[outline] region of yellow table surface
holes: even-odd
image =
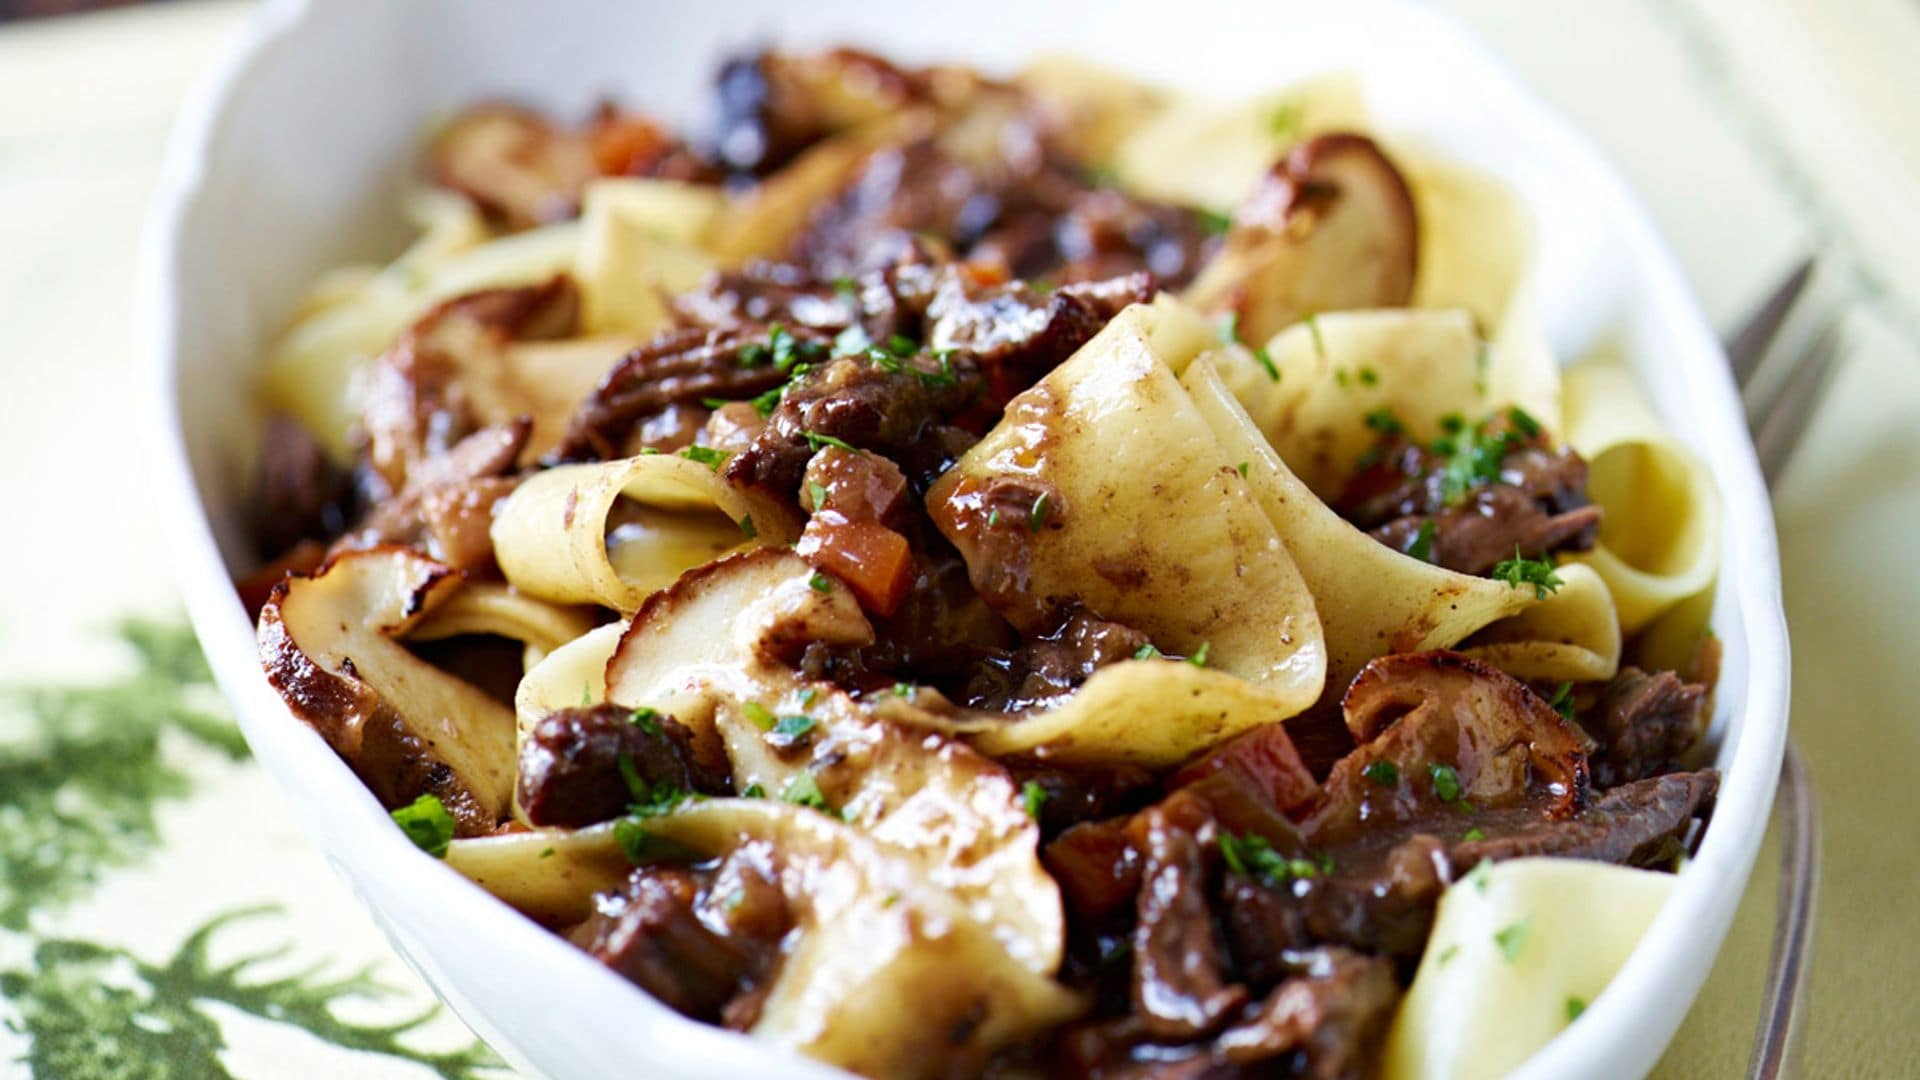
[[[1824,815],[1825,860],[1806,1060],[1810,1076],[1920,1076],[1920,653],[1920,165],[1920,4],[1910,0],[1648,0],[1600,5],[1496,0],[1449,3],[1615,156],[1659,217],[1711,315],[1727,326],[1803,252],[1822,254],[1821,295],[1844,313],[1847,359],[1776,502],[1794,656],[1793,731],[1813,767]],[[129,611],[168,613],[175,602],[135,450],[137,377],[131,370],[131,275],[138,228],[172,118],[189,84],[246,14],[233,3],[188,3],[0,30],[0,445],[14,465],[0,474],[10,527],[0,531],[0,679],[13,684],[86,677],[122,657],[102,641],[101,625]],[[373,963],[407,1009],[428,1001],[294,828],[257,769],[219,763],[202,789],[165,804],[156,853],[82,901],[32,921],[35,932],[105,940],[157,961],[212,913],[261,899],[289,908],[278,930],[300,933],[299,954]],[[1770,840],[1721,960],[1657,1076],[1740,1076],[1751,1041],[1773,917],[1776,854]],[[252,1021],[226,1024],[225,1066],[237,1075],[427,1075],[416,1065]],[[466,1039],[444,1016],[419,1033],[418,1044],[444,1050]],[[0,973],[22,962],[28,943],[0,926]],[[0,1061],[24,1054],[21,1036],[0,1027]]]

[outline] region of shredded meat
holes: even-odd
[[[970,273],[954,271],[945,274],[927,310],[929,346],[936,349],[958,348],[972,354],[984,372],[994,401],[1001,404],[1040,379],[1078,350],[1126,306],[1151,300],[1156,288],[1150,275],[1142,273],[1105,280],[1064,285],[1050,293],[1040,294],[1021,282],[984,286]]]
[[[789,374],[774,364],[769,347],[771,327],[751,324],[724,330],[691,329],[668,333],[631,352],[615,366],[573,416],[566,434],[552,455],[556,461],[606,460],[638,453],[645,446],[662,449],[659,436],[649,439],[648,424],[677,408],[688,408],[710,398],[745,399],[782,384]],[[797,348],[811,352],[823,352],[827,341],[802,327],[789,332]],[[671,425],[676,432],[686,425]]]
[[[1073,692],[1101,666],[1129,659],[1150,643],[1144,633],[1081,610],[1073,612],[1053,632],[1031,639],[1013,652],[985,658],[968,687],[968,705],[1000,712],[1015,712],[1054,701]]]
[[[299,423],[281,413],[269,417],[264,430],[256,495],[253,506],[253,534],[258,552],[264,558],[276,558],[304,540],[327,540],[344,530],[351,494],[347,478],[328,458],[316,439]]]
[[[494,560],[490,530],[493,507],[517,486],[518,478],[502,475],[511,470],[530,433],[530,423],[525,418],[473,432],[451,448],[415,463],[402,490],[374,504],[372,511],[334,544],[332,552],[364,549],[381,544],[402,543],[420,547],[436,560],[475,575],[493,572]]]
[[[1449,489],[1448,454],[1394,435],[1374,451],[1379,460],[1356,477],[1334,502],[1335,510],[1383,543],[1403,552],[1413,552],[1424,532],[1430,535],[1429,562],[1464,573],[1485,574],[1501,561],[1515,557],[1541,558],[1557,551],[1590,549],[1596,537],[1600,512],[1586,498],[1587,465],[1570,447],[1550,448],[1539,435],[1525,436],[1497,422],[1487,431],[1493,439],[1502,439],[1496,478]],[[1463,440],[1474,436],[1455,433],[1450,439]]]
[[[1129,829],[1130,839],[1143,858],[1137,925],[1133,937],[1133,1011],[1152,1038],[1182,1042],[1210,1033],[1247,1000],[1245,988],[1227,982],[1223,951],[1205,893],[1206,869],[1203,844],[1212,839],[1212,822],[1204,803],[1190,796],[1177,795],[1137,817]]]
[[[1705,731],[1707,687],[1686,683],[1671,672],[1649,673],[1627,666],[1604,686],[1597,709],[1581,718],[1599,746],[1592,759],[1594,783],[1604,788],[1677,770]]]
[[[517,798],[530,823],[541,826],[581,827],[616,817],[642,795],[634,790],[636,780],[650,790],[661,786],[678,792],[723,795],[732,793],[731,773],[724,755],[717,747],[701,746],[692,731],[666,714],[637,719],[634,710],[609,704],[553,712],[530,729],[520,749]]]
[[[744,1031],[757,1019],[766,989],[780,958],[779,944],[792,922],[765,845],[749,844],[737,850],[713,870],[696,870],[656,864],[636,869],[622,890],[598,897],[596,914],[569,934],[574,943],[669,1006],[691,1017]]]

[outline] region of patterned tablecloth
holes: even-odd
[[[139,377],[130,369],[132,269],[138,226],[174,113],[188,85],[245,16],[241,5],[189,4],[0,29],[0,461],[0,739],[0,1074],[24,1067],[35,1076],[485,1076],[504,1072],[398,961],[304,837],[238,737],[179,614],[137,439]],[[1920,184],[1920,4],[1910,0],[1623,0],[1609,5],[1458,0],[1457,9],[1617,157],[1665,226],[1711,315],[1728,323],[1803,252],[1823,255],[1822,291],[1844,306],[1849,353],[1829,404],[1777,499],[1793,640],[1795,729],[1821,786],[1828,846],[1807,1059],[1814,1075],[1911,1075],[1920,1059],[1919,803],[1910,794],[1920,751],[1920,665],[1911,657],[1920,628]],[[1764,970],[1776,878],[1769,846],[1718,967],[1660,1070],[1663,1077],[1734,1076],[1743,1070]]]

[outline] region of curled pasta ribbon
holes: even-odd
[[[1369,659],[1392,652],[1411,652],[1453,646],[1487,625],[1523,611],[1535,603],[1533,592],[1492,580],[1448,571],[1385,546],[1335,514],[1263,438],[1217,369],[1218,352],[1192,363],[1182,380],[1194,403],[1231,458],[1246,462],[1246,480],[1252,494],[1281,536],[1316,603],[1328,653],[1327,686],[1336,696]]]
[[[587,186],[583,200],[577,273],[582,293],[582,319],[587,333],[629,335],[643,339],[662,329],[669,317],[667,297],[696,288],[718,264],[705,247],[705,239],[726,206],[724,196],[709,187],[656,179],[620,178],[596,180]]]
[[[531,670],[553,651],[585,635],[595,624],[588,612],[547,603],[524,595],[506,585],[475,581],[466,585],[409,630],[408,640],[429,641],[465,635],[495,635],[520,641],[525,647],[524,667]]]
[[[1603,510],[1598,541],[1591,552],[1570,557],[1594,568],[1610,590],[1624,634],[1634,634],[1674,607],[1711,587],[1718,571],[1719,499],[1710,475],[1696,455],[1661,429],[1645,398],[1623,365],[1600,357],[1570,368],[1566,380],[1567,440],[1589,462],[1589,498]]]
[[[1508,1074],[1565,1028],[1611,981],[1673,890],[1675,875],[1584,860],[1523,857],[1478,868],[1444,893],[1414,981],[1393,1022],[1381,1075],[1387,1080],[1447,1077],[1496,1077]]]
[[[331,276],[300,304],[297,315],[274,343],[267,356],[262,390],[269,406],[300,421],[338,463],[350,462],[354,449],[353,429],[361,414],[359,373],[410,325],[441,301],[489,288],[530,285],[571,269],[579,246],[579,225],[567,222],[493,240],[472,204],[458,197],[436,193],[415,198],[410,211],[424,233],[402,256],[383,269]]]
[[[1230,209],[1242,201],[1277,159],[1299,141],[1330,132],[1365,132],[1369,122],[1359,79],[1353,72],[1334,72],[1304,80],[1283,91],[1228,105],[1192,98],[1173,101],[1144,116],[1118,143],[1113,159],[1120,181],[1127,189],[1157,199],[1218,210]]]
[[[1547,598],[1510,617],[1490,625],[1461,644],[1460,651],[1480,659],[1523,681],[1542,683],[1602,681],[1612,678],[1620,666],[1622,635],[1612,597],[1603,579],[1589,566],[1571,562],[1557,569],[1563,585]]]
[[[1206,324],[1169,300],[1127,309],[1061,367],[1009,404],[1005,418],[930,489],[927,501],[936,524],[961,551],[977,583],[995,581],[995,531],[1014,530],[1026,553],[1026,585],[1012,592],[983,588],[987,601],[1024,632],[1041,632],[1064,606],[1080,606],[1139,630],[1163,650],[1204,657],[1207,670],[1147,658],[1103,667],[1067,702],[980,737],[976,744],[1000,753],[1031,749],[1072,760],[1114,760],[1169,766],[1245,728],[1293,715],[1319,698],[1327,660],[1315,602],[1277,531],[1165,358],[1184,363],[1209,341]],[[1010,485],[1047,496],[1004,515],[988,504]]]
[[[595,603],[627,613],[638,609],[647,596],[668,585],[686,571],[737,548],[790,542],[800,534],[794,512],[770,499],[726,483],[712,465],[674,454],[649,454],[604,463],[556,466],[530,475],[499,508],[490,531],[497,559],[507,580],[523,593],[559,603]],[[631,519],[609,530],[609,519],[621,499],[633,503]]]

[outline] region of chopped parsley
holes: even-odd
[[[1333,864],[1328,856],[1289,858],[1274,850],[1265,838],[1255,834],[1238,835],[1222,829],[1218,841],[1222,857],[1231,871],[1238,874],[1257,877],[1270,884],[1298,878],[1310,878],[1332,870]]]
[[[1428,771],[1435,795],[1443,802],[1452,803],[1460,801],[1465,793],[1457,773],[1452,767],[1439,764],[1431,764]]]
[[[816,570],[811,575],[808,583],[810,588],[816,592],[827,593],[831,591],[832,585],[826,576]]]
[[[1438,965],[1443,966],[1450,962],[1459,953],[1459,945],[1448,945],[1438,956],[1437,961]]]
[[[627,816],[619,820],[614,827],[614,838],[630,862],[637,864],[678,854],[680,845],[661,841],[650,833],[645,825],[646,819],[670,813],[685,803],[698,798],[695,794],[684,791],[669,783],[649,785],[638,774],[629,757],[623,754],[618,758],[622,774],[633,796]]]
[[[1413,541],[1406,552],[1409,556],[1428,563],[1433,563],[1433,547],[1436,526],[1433,520],[1429,518],[1423,521]]]
[[[657,723],[658,711],[652,708],[643,706],[633,710],[630,715],[630,722],[646,734],[657,736],[661,734],[661,729]]]
[[[1305,112],[1304,104],[1296,100],[1288,99],[1275,106],[1268,116],[1267,121],[1269,132],[1274,138],[1285,141],[1297,138],[1301,133]]]
[[[742,798],[756,799],[765,798],[766,793],[764,787],[756,781],[748,784],[740,793]]]
[[[1362,366],[1357,372],[1360,383],[1369,387],[1379,385],[1379,376],[1375,369],[1368,366]]]
[[[1584,1013],[1588,1003],[1578,996],[1567,996],[1564,1007],[1566,1019],[1569,1024],[1577,1020]]]
[[[1368,428],[1383,436],[1391,437],[1404,434],[1406,428],[1389,407],[1382,406],[1365,414],[1365,423]]]
[[[1238,316],[1237,312],[1230,312],[1221,322],[1217,331],[1219,340],[1223,343],[1228,344],[1240,343],[1240,338],[1237,326]]]
[[[834,337],[832,349],[833,355],[842,357],[859,355],[867,350],[872,344],[871,340],[864,328],[856,324],[848,327]]]
[[[916,688],[913,684],[902,682],[896,682],[892,688],[892,693],[896,696],[906,698],[914,696]]]
[[[890,892],[883,898],[882,905],[883,909],[891,908],[897,904],[900,898],[898,892]]]
[[[1029,528],[1031,532],[1039,532],[1046,522],[1049,510],[1049,492],[1041,492],[1035,500],[1029,513]]]
[[[953,368],[954,349],[939,349],[932,354],[939,367],[934,371],[928,371],[918,368],[914,368],[914,374],[925,385],[938,388],[947,388],[959,386],[959,379]]]
[[[421,795],[408,805],[392,811],[391,817],[404,833],[418,848],[437,858],[444,858],[456,831],[455,821],[437,796],[428,793]]]
[[[1529,934],[1532,917],[1528,916],[1497,931],[1494,935],[1494,939],[1504,958],[1509,964],[1514,963],[1524,948]]]
[[[1229,214],[1203,208],[1198,208],[1193,211],[1196,221],[1207,234],[1217,236],[1227,233],[1232,226],[1232,218]]]
[[[1394,763],[1382,760],[1377,760],[1368,764],[1362,771],[1364,776],[1376,784],[1385,787],[1391,787],[1397,784],[1399,779],[1399,770]]]
[[[555,853],[556,849],[550,846],[541,851],[538,857],[544,859],[552,857]]]
[[[990,528],[998,527],[1000,515],[1000,510],[996,507],[990,511],[986,525]]]
[[[1333,372],[1334,380],[1337,386],[1343,389],[1350,387],[1350,376],[1348,371],[1343,367],[1334,367]]]
[[[1473,885],[1477,892],[1485,894],[1489,888],[1492,865],[1491,860],[1482,859],[1466,876],[1465,881]]]
[[[851,277],[842,275],[835,277],[832,281],[832,286],[836,294],[849,296],[855,294],[858,287],[856,281]]]
[[[705,465],[716,470],[731,456],[725,451],[710,447],[695,445],[690,445],[680,451],[680,456]]]
[[[1317,316],[1311,314],[1306,316],[1303,321],[1308,328],[1314,347],[1316,356],[1324,358],[1326,354],[1324,342],[1317,320]],[[1342,370],[1336,373],[1341,385],[1345,386],[1345,372]]]
[[[768,709],[756,702],[749,701],[742,704],[742,711],[748,720],[763,731],[771,731],[777,719]]]
[[[1560,684],[1548,702],[1562,717],[1568,720],[1574,720],[1574,709],[1572,699],[1572,683],[1568,681]]]
[[[1146,660],[1159,657],[1161,653],[1151,642],[1139,647],[1132,655],[1133,660]]]
[[[1543,429],[1540,423],[1522,408],[1518,406],[1512,406],[1508,411],[1507,415],[1513,427],[1529,438],[1538,437]]]
[[[808,444],[810,450],[817,452],[824,446],[832,447],[857,452],[857,448],[839,438],[810,430],[803,430],[801,434]]]
[[[764,418],[770,415],[779,404],[785,392],[785,386],[778,386],[770,389],[752,398],[749,402],[760,416]]]
[[[707,408],[717,410],[733,403],[730,399],[711,397],[702,397],[700,400],[701,404]]]
[[[750,514],[745,516],[737,523],[744,536],[748,539],[757,539],[757,528]]]
[[[581,707],[588,707],[592,705],[592,689],[590,683],[583,682]]]
[[[770,325],[768,342],[774,367],[782,371],[793,370],[800,361],[818,358],[826,349],[817,343],[799,341],[780,322]]]
[[[1187,658],[1187,662],[1197,667],[1203,667],[1207,666],[1210,650],[1210,642],[1204,642],[1197,650]]]
[[[772,730],[772,734],[791,741],[800,739],[816,727],[817,721],[810,716],[802,714],[792,714],[779,717]]]
[[[825,507],[827,500],[827,491],[824,486],[816,482],[808,482],[808,491],[811,501],[813,510],[817,511]]]
[[[1252,350],[1253,356],[1273,382],[1278,383],[1281,379],[1281,373],[1266,347],[1262,346]]]
[[[1555,571],[1554,564],[1548,559],[1533,560],[1522,557],[1516,545],[1514,558],[1502,561],[1493,568],[1490,576],[1497,580],[1505,581],[1514,588],[1533,586],[1536,599],[1545,599],[1563,585],[1563,581]]]
[[[1022,788],[1021,794],[1025,810],[1029,817],[1036,821],[1040,820],[1042,808],[1049,796],[1044,787],[1035,780],[1027,780]]]
[[[883,346],[875,345],[866,349],[865,354],[867,359],[876,367],[889,374],[898,374],[906,368],[900,358]]]
[[[784,788],[781,795],[782,801],[822,811],[827,810],[827,802],[812,772],[800,772]]]
[[[1236,466],[1236,470],[1243,479],[1247,477],[1250,462],[1246,461],[1242,461]]]
[[[1469,842],[1484,840],[1486,836],[1483,830],[1478,827],[1472,827],[1464,833],[1462,839]]]

